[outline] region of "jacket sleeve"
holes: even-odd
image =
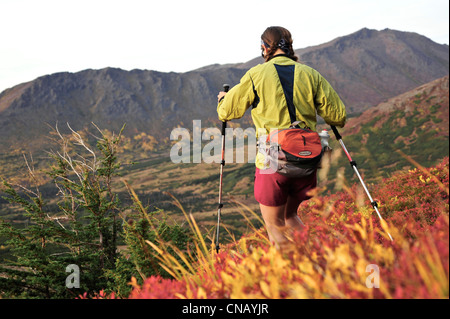
[[[316,108],[318,115],[322,117],[327,124],[340,127],[344,127],[346,120],[346,111],[345,106],[342,101],[338,95],[326,79],[319,75],[318,86],[315,95],[315,102]]]
[[[242,117],[247,109],[251,106],[255,98],[255,95],[253,87],[253,83],[249,70],[241,79],[239,84],[230,89],[223,99],[218,103],[217,110],[218,116],[221,121],[228,121],[234,119],[238,119]]]

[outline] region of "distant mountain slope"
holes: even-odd
[[[388,177],[391,173],[414,166],[403,156],[405,155],[424,166],[434,165],[449,154],[449,77],[446,76],[416,88],[369,109],[359,116],[351,119],[341,131],[344,141],[353,158],[358,164],[359,169],[369,181],[380,181],[382,177]],[[342,156],[336,164],[336,167],[345,167],[347,177],[355,178],[346,157]],[[337,150],[341,148],[334,140],[333,148]]]
[[[126,133],[132,135],[143,131],[161,140],[168,139],[171,130],[178,126],[191,128],[193,119],[202,119],[206,126],[209,119],[211,125],[217,125],[216,96],[223,83],[236,84],[247,68],[262,61],[256,59],[243,64],[209,66],[186,73],[166,73],[144,70],[125,71],[120,69],[108,68],[100,70],[87,70],[75,73],[59,73],[47,75],[4,91],[0,95],[0,145],[4,151],[13,143],[27,149],[40,148],[52,126],[69,122],[74,129],[79,130],[94,122],[100,127],[117,132],[126,121],[127,125]],[[331,83],[345,102],[349,112],[355,114],[390,98],[449,73],[449,45],[441,45],[417,34],[389,30],[377,31],[365,29],[318,46],[297,50],[303,61],[319,70]]]
[[[346,134],[356,134],[361,130],[362,126],[376,119],[375,127],[381,127],[387,121],[392,119],[394,113],[400,113],[403,115],[397,118],[392,129],[404,127],[409,116],[416,114],[416,118],[428,118],[428,122],[424,122],[422,125],[429,130],[434,129],[438,136],[449,136],[449,75],[427,83],[405,93],[401,94],[365,111],[359,117],[350,119],[346,126]]]
[[[0,133],[3,142],[15,143],[25,142],[32,136],[33,140],[29,147],[37,144],[40,137],[48,133],[50,124],[53,128],[57,122],[62,127],[68,121],[74,129],[78,130],[88,126],[93,122],[103,128],[107,128],[112,131],[118,131],[126,121],[128,133],[135,134],[142,131],[149,132],[156,137],[163,138],[169,137],[171,129],[180,125],[192,126],[192,119],[216,118],[217,92],[222,89],[222,83],[236,83],[243,74],[242,69],[229,69],[182,73],[167,73],[139,70],[128,71],[112,68],[99,70],[87,70],[75,73],[59,73],[45,76],[5,91],[0,96]]]

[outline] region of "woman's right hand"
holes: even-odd
[[[220,92],[219,93],[217,97],[218,101],[219,103],[220,101],[226,94],[226,92],[222,91]]]

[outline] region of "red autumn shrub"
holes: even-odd
[[[130,298],[407,298],[448,298],[449,258],[449,161],[447,157],[438,166],[427,169],[420,168],[396,174],[377,185],[368,185],[388,226],[382,225],[367,199],[362,206],[358,197],[358,185],[336,194],[315,197],[301,205],[298,213],[306,225],[303,231],[292,234],[292,244],[289,250],[279,252],[267,242],[264,229],[246,236],[222,249],[218,255],[214,250],[199,256],[198,264],[191,267],[196,271],[186,271],[182,280],[169,280],[156,277],[149,277],[141,287],[135,286]],[[368,275],[367,266],[375,266],[379,271],[378,281]],[[386,235],[385,227],[388,227],[394,238],[393,243]]]

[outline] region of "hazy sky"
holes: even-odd
[[[441,44],[449,44],[449,0],[288,0],[230,0],[224,1],[202,0],[197,1],[161,0],[155,1],[145,0],[0,0],[0,92],[17,84],[33,80],[39,76],[64,71],[75,72],[87,69],[99,69],[107,67],[117,67],[125,70],[142,69],[170,72],[184,72],[215,63],[232,63],[245,62],[260,55],[260,36],[267,26],[280,25],[290,30],[293,36],[295,49],[321,44],[340,36],[348,35],[365,27],[378,30],[389,29],[419,33]]]

